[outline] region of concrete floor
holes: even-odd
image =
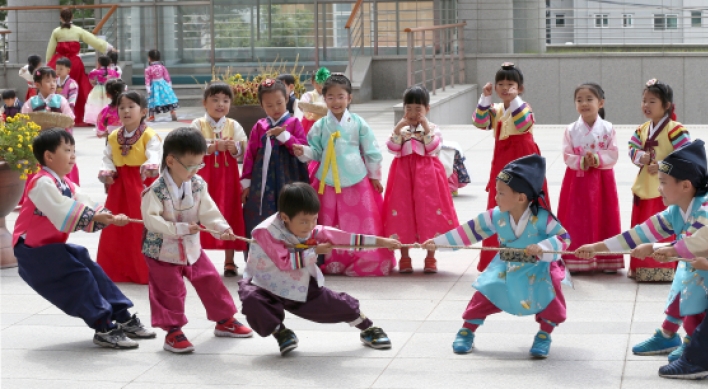
[[[666,357],[638,357],[631,354],[631,346],[647,337],[660,325],[669,284],[638,284],[627,278],[625,270],[616,275],[592,274],[574,277],[575,289],[565,288],[569,320],[554,332],[550,358],[532,361],[527,354],[538,328],[532,317],[517,318],[504,314],[492,316],[478,332],[475,351],[467,355],[454,355],[450,346],[461,321],[460,317],[472,293],[478,252],[472,251],[439,253],[439,274],[422,275],[423,251],[413,251],[415,274],[376,278],[327,277],[328,287],[351,294],[361,301],[362,311],[390,334],[394,348],[382,352],[361,346],[357,331],[344,324],[323,326],[288,315],[285,322],[300,337],[300,347],[283,359],[273,338],[225,339],[213,337],[213,323],[206,320],[204,309],[190,284],[186,310],[190,321],[184,332],[197,348],[192,355],[175,355],[162,350],[163,332],[158,330],[158,339],[141,341],[139,349],[131,351],[106,350],[91,344],[93,332],[79,319],[68,317],[30,289],[12,268],[0,271],[0,332],[3,388],[137,388],[272,387],[303,388],[440,388],[465,387],[504,388],[648,388],[707,387],[705,382],[682,382],[658,378],[657,369],[666,362]],[[491,132],[478,131],[471,126],[443,127],[444,138],[463,143],[473,183],[462,189],[455,202],[460,221],[468,220],[486,208],[486,186],[494,142]],[[92,129],[76,129],[75,133],[82,188],[100,202],[106,199],[102,185],[96,180],[104,141],[94,137]],[[556,206],[565,168],[560,150],[564,125],[536,127],[535,136],[548,165],[548,179],[552,203]],[[374,129],[381,145],[392,129],[394,100],[352,106],[352,111],[362,115]],[[631,186],[637,169],[623,156],[615,169],[619,189],[623,228],[628,228],[631,209]],[[147,286],[119,284],[146,323],[151,322]],[[95,256],[100,234],[72,233],[70,242],[85,245]],[[621,149],[635,128],[629,126],[616,128]],[[694,138],[708,138],[707,126],[688,126]],[[178,125],[160,121],[152,126],[163,136]],[[200,109],[188,108],[178,112],[187,121],[201,114]],[[223,255],[218,252],[207,252],[219,270],[223,265]],[[237,300],[237,278],[223,280]],[[7,217],[11,230],[17,213]],[[385,170],[393,157],[385,153]],[[243,259],[238,255],[237,264],[243,269]]]

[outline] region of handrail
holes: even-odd
[[[120,5],[118,4],[99,4],[97,5],[77,5],[55,6],[24,6],[4,7],[0,7],[0,11],[19,11],[42,10],[54,10],[58,9],[61,10],[66,8],[71,9],[110,9],[92,31],[93,34],[97,34]]]
[[[464,31],[465,22],[460,23],[412,28],[406,28],[408,46],[407,75],[409,86],[416,83],[416,74],[421,74],[421,82],[424,86],[430,80],[432,84],[432,93],[436,94],[438,78],[440,82],[444,92],[447,84],[454,88],[456,73],[460,84],[465,83],[464,42]],[[430,42],[430,46],[426,41],[426,32],[432,32]],[[421,62],[420,70],[414,69],[414,64],[417,60]],[[432,59],[432,67],[426,67],[426,59]],[[416,59],[416,46],[420,51],[420,59]],[[415,37],[420,33],[420,41]],[[432,77],[427,79],[429,72]],[[438,71],[442,72],[439,78]],[[438,66],[438,60],[442,62]]]
[[[350,81],[353,81],[353,66],[356,61],[356,58],[360,55],[364,48],[365,33],[364,28],[364,15],[363,4],[364,0],[357,0],[357,2],[352,9],[352,11],[345,27],[347,32],[348,48],[348,59],[349,77]],[[354,53],[353,45],[359,46],[358,52]],[[354,41],[358,39],[358,43]]]
[[[97,34],[103,27],[108,20],[118,8],[118,5],[114,4],[104,16],[101,20],[92,31],[93,34]]]
[[[359,10],[359,9],[363,4],[364,0],[357,0],[357,1],[354,6],[345,26],[345,29],[350,29],[353,22],[356,17],[356,15]]]
[[[409,33],[413,32],[430,31],[451,28],[458,27],[462,27],[466,26],[466,22],[462,22],[460,23],[441,25],[422,27],[408,28],[404,29],[404,32]]]

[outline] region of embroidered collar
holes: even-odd
[[[276,120],[269,116],[267,116],[267,118],[270,128],[272,128],[284,123],[290,116],[289,112],[286,111],[278,120]]]
[[[331,110],[328,110],[328,112],[327,116],[336,123],[340,125],[344,126],[344,124],[350,122],[351,120],[351,115],[348,109],[345,109],[345,110],[340,121],[334,115]]]
[[[228,121],[228,118],[225,116],[219,119],[219,121],[215,121],[209,114],[205,114],[205,119],[215,133],[220,133],[223,129]]]
[[[118,133],[117,140],[121,149],[121,155],[126,156],[132,148],[132,147],[140,138],[144,132],[147,126],[143,123],[141,123],[138,128],[131,133],[126,130],[124,126],[121,127]]]
[[[64,191],[69,188],[68,184],[66,184],[64,180],[60,178],[56,172],[46,166],[43,166],[42,169],[49,173],[54,179],[57,184],[58,188],[62,191]]]

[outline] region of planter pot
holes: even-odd
[[[5,218],[17,205],[23,193],[25,182],[24,180],[20,180],[20,176],[19,172],[13,170],[4,162],[0,161],[0,267],[4,268],[17,266],[17,262],[13,252],[12,241],[12,235],[6,227]]]
[[[250,137],[250,133],[253,127],[259,119],[266,118],[266,114],[260,105],[243,105],[241,106],[231,106],[227,117],[237,121],[243,128],[247,136]]]

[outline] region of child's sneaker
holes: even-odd
[[[435,258],[425,258],[424,265],[424,273],[430,274],[437,273],[437,262]]]
[[[139,339],[147,339],[156,337],[156,333],[149,329],[144,326],[136,315],[137,314],[133,314],[131,318],[127,322],[118,324],[125,334],[127,336],[130,338]]]
[[[677,334],[675,334],[670,338],[665,338],[661,329],[657,329],[654,335],[646,340],[636,345],[632,348],[632,352],[636,355],[657,355],[670,353],[682,345],[681,337]]]
[[[184,334],[181,329],[175,329],[170,332],[166,335],[165,342],[162,349],[175,353],[186,353],[194,351],[194,346],[188,340]]]
[[[699,380],[708,378],[708,370],[700,366],[691,364],[683,358],[664,366],[659,369],[659,376],[666,378]]]
[[[282,328],[281,330],[273,334],[278,342],[280,349],[281,356],[285,355],[296,348],[297,348],[298,344],[298,339],[294,332],[287,328]]]
[[[366,345],[375,349],[384,349],[391,348],[391,342],[386,333],[379,327],[370,327],[367,329],[362,331],[360,335],[361,341]]]
[[[689,336],[685,336],[681,345],[676,349],[669,354],[668,359],[669,362],[673,362],[677,360],[683,355],[685,348],[689,345],[691,341],[691,337]]]
[[[399,273],[406,274],[414,273],[413,272],[412,263],[410,257],[402,257],[399,262]]]
[[[253,336],[253,331],[248,327],[244,325],[234,318],[232,317],[222,324],[217,323],[214,331],[214,335],[218,337],[224,337],[245,338]]]
[[[470,330],[466,328],[461,328],[458,332],[452,346],[454,353],[462,354],[471,352],[474,347],[474,342],[475,334]]]
[[[96,331],[93,339],[93,343],[102,347],[110,348],[127,349],[136,348],[140,345],[135,341],[128,338],[120,327],[116,327],[105,332]]]
[[[549,353],[552,340],[550,334],[544,331],[539,331],[535,337],[534,342],[530,350],[531,356],[538,358],[546,358]]]

